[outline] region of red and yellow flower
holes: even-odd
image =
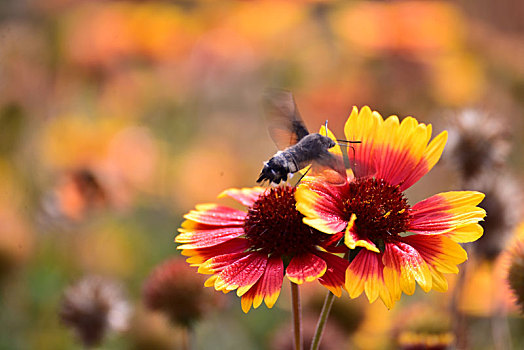
[[[477,206],[485,196],[481,192],[459,191],[440,193],[410,206],[403,192],[415,183],[433,167],[440,157],[446,143],[447,133],[443,131],[430,142],[432,128],[408,116],[401,123],[396,115],[384,120],[379,113],[371,111],[367,106],[359,111],[355,107],[345,125],[346,140],[358,140],[362,142],[353,145],[354,151],[348,148],[348,154],[354,170],[340,183],[334,184],[321,176],[305,178],[296,193],[297,209],[305,215],[304,222],[322,232],[340,237],[351,251],[350,264],[346,273],[346,289],[353,299],[364,292],[371,303],[379,297],[390,309],[403,293],[413,295],[417,282],[426,293],[432,289],[446,292],[448,285],[443,273],[458,273],[457,265],[467,260],[467,254],[458,243],[476,241],[482,234],[482,227],[478,223],[485,215],[485,211]]]
[[[201,204],[187,214],[175,242],[182,244],[177,248],[182,250],[182,254],[189,257],[187,261],[198,268],[199,273],[211,275],[204,285],[225,292],[236,290],[241,302],[243,311],[248,312],[251,307],[257,308],[263,301],[270,309],[277,300],[285,275],[292,283],[300,284],[317,280],[336,295],[340,297],[344,282],[345,274],[349,261],[329,252],[332,245],[331,236],[304,224],[302,214],[296,210],[295,192],[296,188],[286,186],[266,189],[258,187],[226,190],[219,197],[229,196],[247,207],[247,212],[229,207],[215,204]]]

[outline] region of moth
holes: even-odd
[[[291,92],[283,90],[271,90],[266,93],[264,101],[264,109],[269,124],[268,128],[270,136],[280,150],[265,163],[256,183],[268,182],[278,184],[282,181],[287,181],[288,177],[311,164],[316,168],[330,168],[340,173],[345,173],[345,168],[343,158],[328,151],[337,144],[333,139],[318,133],[309,133],[301,117]],[[341,142],[354,143],[360,143],[360,141],[354,141],[336,140]]]

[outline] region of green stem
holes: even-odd
[[[299,292],[298,285],[290,281],[291,286],[292,304],[293,319],[294,329],[294,338],[295,350],[303,350],[302,332],[301,317],[301,312],[300,297]]]
[[[318,350],[327,319],[328,317],[334,301],[334,294],[328,290],[323,306],[316,329],[311,345],[311,350]]]

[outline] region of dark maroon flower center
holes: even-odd
[[[292,187],[277,187],[269,189],[262,195],[259,198],[249,210],[245,223],[245,227],[246,237],[250,242],[252,250],[259,251],[269,254],[276,254],[280,256],[286,256],[290,257],[302,253],[311,252],[318,245],[329,238],[329,235],[320,232],[303,223],[303,215],[295,209],[296,201],[294,195],[296,188]]]
[[[409,211],[410,207],[399,186],[393,186],[381,179],[371,178],[358,179],[348,184],[343,202],[343,210],[345,215],[345,219],[349,221],[352,214],[356,214],[356,220],[354,224],[358,235],[363,238],[367,238],[376,243],[387,241],[398,237],[400,233],[407,231],[409,224],[410,216]]]

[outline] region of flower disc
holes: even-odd
[[[328,236],[309,226],[303,223],[303,215],[295,209],[296,201],[294,195],[296,188],[292,187],[278,187],[270,189],[260,196],[256,202],[249,209],[247,217],[244,225],[246,237],[251,245],[251,250],[282,256],[291,256],[312,251],[318,245],[324,241]]]

